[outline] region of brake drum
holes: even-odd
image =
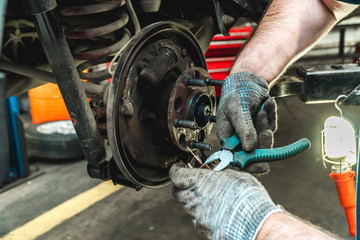
[[[136,185],[151,188],[163,187],[169,183],[168,171],[172,164],[181,160],[188,163],[192,158],[190,150],[195,151],[204,143],[211,130],[216,109],[215,102],[215,87],[201,86],[188,86],[186,80],[190,78],[204,79],[209,78],[204,57],[198,42],[192,33],[179,24],[168,22],[163,22],[149,25],[131,39],[122,52],[117,63],[115,73],[109,87],[107,102],[107,128],[109,144],[115,161],[124,176]]]

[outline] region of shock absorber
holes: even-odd
[[[109,78],[107,69],[97,71],[95,67],[101,64],[109,62],[109,55],[120,50],[123,45],[129,41],[131,35],[129,30],[124,27],[129,21],[129,16],[122,6],[125,5],[126,0],[103,0],[100,2],[78,6],[65,7],[60,10],[60,13],[63,17],[62,21],[69,24],[65,29],[65,36],[70,39],[73,46],[72,53],[74,58],[80,60],[87,60],[77,67],[81,78],[96,82]],[[67,22],[67,18],[72,20]],[[73,24],[75,21],[76,25]],[[83,71],[87,69],[88,71]]]

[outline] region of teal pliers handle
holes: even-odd
[[[230,150],[230,151],[235,149],[240,143],[240,141],[237,135],[235,134],[234,134],[230,137],[225,139],[221,139],[222,150],[223,149]]]
[[[264,162],[270,162],[284,160],[288,158],[292,157],[310,148],[311,144],[307,138],[303,138],[289,145],[281,147],[270,149],[257,149],[253,151],[248,153],[244,151],[234,153],[233,165],[242,169],[251,163]]]

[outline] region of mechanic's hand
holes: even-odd
[[[260,132],[256,130],[253,123],[252,118],[257,112],[261,104],[266,100],[264,109],[267,113],[268,120],[271,131],[275,131],[277,126],[276,103],[271,97],[269,101],[266,101],[269,98],[268,92],[268,84],[262,77],[246,72],[240,72],[228,76],[225,80],[222,89],[218,112],[217,113],[217,135],[219,139],[228,138],[235,132],[238,136],[241,142],[243,150],[248,151],[254,150],[257,146],[258,138],[256,134]]]
[[[193,221],[197,230],[205,234],[209,239],[216,240],[224,240],[255,239],[256,235],[267,218],[273,213],[282,211],[281,207],[274,204],[270,198],[267,192],[263,187],[253,176],[248,173],[236,171],[229,169],[223,171],[217,172],[205,169],[196,169],[184,168],[180,162],[172,166],[170,172],[170,178],[174,184],[173,196],[180,201],[185,209],[194,219]]]

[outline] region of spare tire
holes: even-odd
[[[58,121],[48,122],[32,125],[34,124],[29,124],[25,129],[25,135],[26,139],[27,151],[28,155],[34,157],[57,161],[58,160],[72,159],[81,158],[84,156],[78,139],[71,121],[67,120],[65,121]]]

